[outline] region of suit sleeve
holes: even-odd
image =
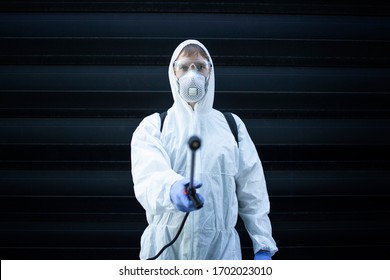
[[[174,182],[183,178],[183,177],[172,170],[169,157],[164,148],[160,140],[160,118],[157,113],[145,118],[134,131],[131,142],[131,169],[134,185],[134,192],[137,199],[143,207],[148,213],[156,215],[168,211],[175,211],[169,195],[171,186]]]
[[[272,236],[272,229],[269,217],[270,206],[266,183],[263,170],[262,165],[255,146],[249,135],[247,130],[241,119],[234,115],[237,124],[239,137],[239,169],[236,178],[238,205],[238,212],[244,223],[248,233],[253,243],[254,253],[263,250],[269,251],[272,255],[278,251],[276,244]]]

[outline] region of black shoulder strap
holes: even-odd
[[[239,145],[238,136],[238,130],[236,122],[232,114],[233,113],[227,112],[223,112],[224,115],[232,132],[237,143],[237,145]]]
[[[238,136],[238,132],[237,125],[233,116],[232,113],[228,112],[223,112],[224,115],[232,132],[237,143],[237,145],[239,145]],[[167,115],[167,111],[160,113],[160,117],[161,121],[160,130],[162,132],[164,121]]]
[[[163,128],[164,121],[167,115],[167,111],[160,113],[161,124],[160,127],[160,132],[162,132]]]

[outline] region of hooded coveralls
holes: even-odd
[[[190,213],[184,228],[177,241],[162,254],[158,259],[242,259],[240,241],[235,227],[239,213],[253,243],[254,254],[260,250],[267,250],[273,255],[277,250],[268,216],[270,205],[262,166],[255,147],[241,119],[234,115],[238,130],[239,146],[236,141],[223,114],[213,108],[214,94],[214,66],[211,71],[207,93],[203,99],[196,104],[193,109],[179,96],[177,80],[172,66],[184,46],[192,43],[201,46],[211,58],[207,50],[199,41],[187,40],[180,44],[173,53],[168,72],[174,103],[169,110],[161,133],[160,128],[161,122],[158,112],[143,119],[133,134],[131,145],[132,173],[136,198],[146,211],[148,226],[142,235],[140,258],[146,259],[157,254],[161,248],[172,240],[176,234],[185,214],[176,209],[170,199],[170,188],[174,182],[190,175],[190,166],[191,152],[186,141],[193,135],[200,136],[203,145],[196,151],[195,180],[203,182],[203,186],[197,190],[205,199],[203,208]]]

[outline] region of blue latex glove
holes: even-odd
[[[272,260],[270,252],[261,250],[255,254],[254,259],[255,260]]]
[[[188,185],[190,181],[188,178],[184,178],[175,182],[171,187],[170,192],[170,198],[176,209],[183,212],[190,212],[196,210],[197,210],[190,198],[187,196],[185,186],[187,183]],[[196,189],[200,188],[203,184],[200,182],[195,181],[193,182],[194,186],[192,186]],[[200,194],[196,194],[201,201],[204,202],[204,198]]]

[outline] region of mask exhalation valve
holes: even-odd
[[[195,87],[190,87],[188,90],[189,97],[190,96],[197,96],[198,92],[198,89]]]

